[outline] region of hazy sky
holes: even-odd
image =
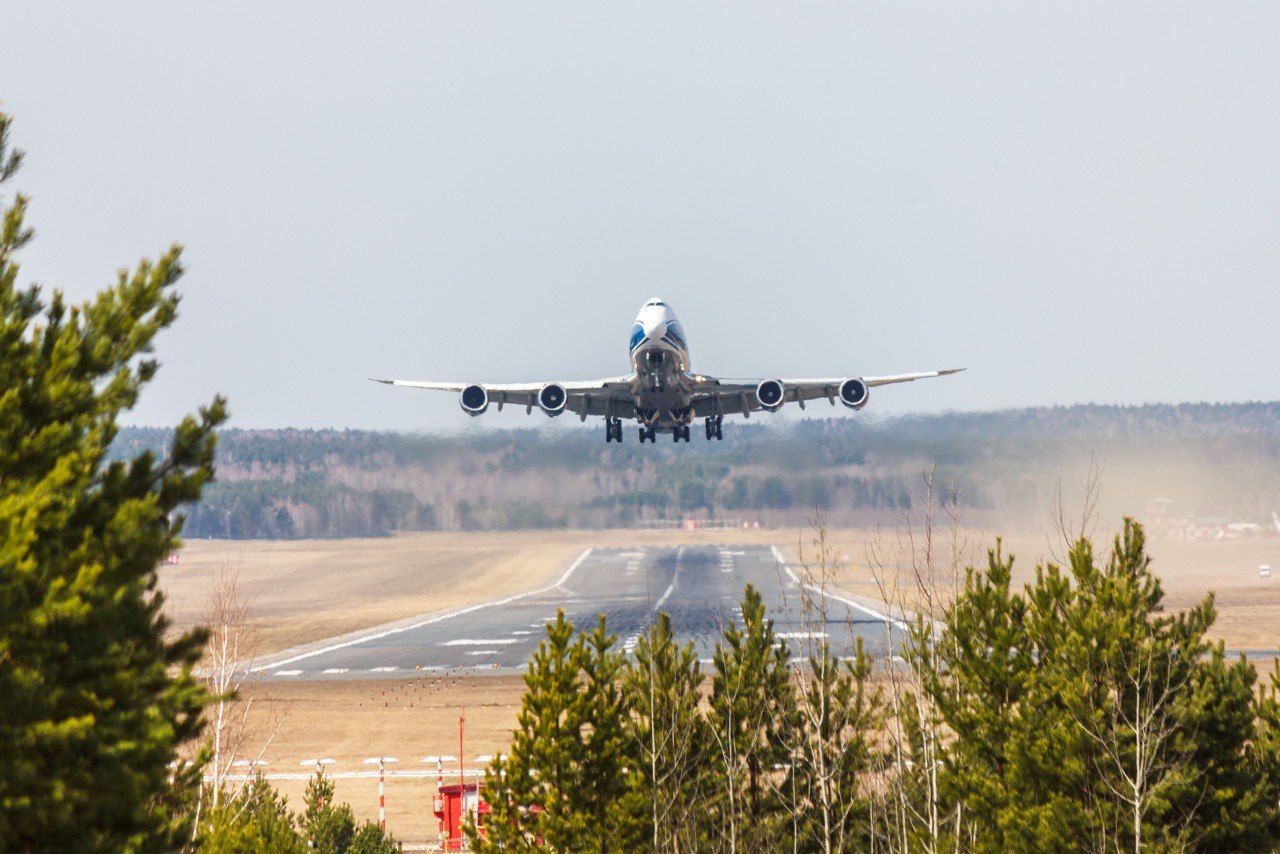
[[[169,424],[220,390],[230,396],[234,426],[337,426],[420,429],[542,425],[519,410],[466,419],[453,396],[375,386],[367,376],[474,381],[581,379],[625,373],[629,324],[646,297],[665,296],[684,321],[697,371],[730,376],[861,375],[969,366],[960,377],[875,391],[870,408],[885,413],[1068,403],[1276,399],[1280,387],[1280,5],[1269,3],[587,3],[11,4],[0,40],[0,97],[29,160],[14,185],[30,194],[37,239],[21,256],[25,277],[85,298],[119,269],[178,240],[187,246],[182,319],[158,343],[163,369],[133,416],[136,423]]]

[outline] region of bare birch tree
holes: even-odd
[[[216,572],[211,583],[206,621],[210,633],[202,663],[203,677],[214,700],[209,709],[208,735],[209,760],[206,775],[208,786],[197,806],[197,831],[204,798],[209,797],[211,808],[217,809],[224,799],[238,800],[252,784],[252,774],[233,774],[232,767],[248,758],[253,765],[261,762],[287,716],[287,708],[265,714],[256,714],[253,698],[241,698],[240,691],[257,658],[258,638],[250,617],[250,604],[242,594],[239,585],[240,563],[227,560]]]

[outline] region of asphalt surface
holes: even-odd
[[[703,546],[676,548],[590,549],[578,557],[552,585],[536,591],[504,595],[500,590],[490,602],[403,621],[277,653],[253,669],[257,678],[278,680],[326,680],[412,677],[423,672],[444,671],[478,674],[508,674],[521,672],[560,608],[579,630],[594,628],[600,613],[606,614],[608,631],[617,635],[624,650],[630,651],[659,610],[669,613],[681,643],[691,639],[705,670],[709,670],[713,648],[729,621],[742,625],[739,609],[747,582],[760,590],[776,632],[799,655],[824,636],[837,656],[851,653],[856,635],[862,637],[866,651],[879,656],[901,643],[903,626],[885,616],[874,604],[831,590],[825,624],[801,619],[800,575],[782,561],[782,552],[763,546]]]

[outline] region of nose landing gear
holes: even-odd
[[[719,440],[723,440],[722,427],[723,416],[717,415],[706,418],[704,426],[706,438],[709,441],[713,439]]]
[[[606,430],[606,443],[613,442],[622,443],[622,422],[620,418],[609,418],[605,420]]]

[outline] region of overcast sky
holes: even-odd
[[[875,391],[870,407],[881,414],[1048,404],[1275,399],[1280,388],[1280,5],[1269,3],[926,3],[826,4],[586,3],[164,4],[10,4],[0,45],[0,97],[29,160],[12,186],[30,193],[37,238],[21,256],[25,277],[84,298],[124,266],[180,240],[187,248],[181,320],[158,343],[163,369],[131,420],[168,425],[219,391],[229,395],[234,425],[443,429],[541,424],[519,410],[467,420],[452,395],[374,386],[367,376],[473,381],[584,379],[626,372],[629,324],[646,297],[665,296],[684,321],[697,371],[728,376],[862,375],[968,366],[963,376]]]

